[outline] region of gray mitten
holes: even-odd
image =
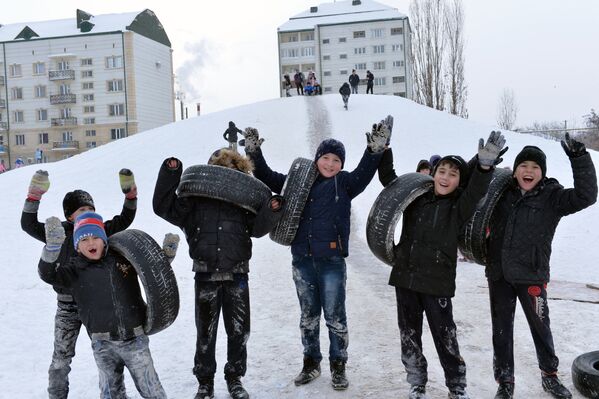
[[[51,264],[57,260],[66,237],[65,231],[59,218],[55,217],[49,217],[45,223],[45,232],[46,244],[42,252],[41,260]]]
[[[371,133],[366,132],[367,141],[367,145],[371,152],[376,153],[382,152],[390,139],[393,119],[390,115],[386,119],[377,124],[373,124]],[[386,124],[386,122],[391,122],[391,127]]]
[[[259,149],[264,140],[263,138],[259,138],[259,133],[257,129],[251,127],[247,127],[243,133],[242,133],[244,137],[244,141],[245,151],[249,153],[255,152],[258,148]]]
[[[478,158],[479,164],[483,167],[491,167],[497,164],[497,159],[501,156],[503,147],[504,147],[506,141],[504,137],[500,131],[492,131],[485,145],[483,138],[479,139],[478,154]]]
[[[173,260],[176,255],[180,239],[179,235],[171,233],[166,233],[164,239],[162,248],[165,254],[169,260],[169,262]]]

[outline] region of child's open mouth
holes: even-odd
[[[534,181],[534,178],[533,178],[529,176],[525,176],[524,178],[523,176],[523,181],[527,183],[530,183]]]
[[[95,254],[97,251],[97,249],[91,249],[88,251],[92,254]]]

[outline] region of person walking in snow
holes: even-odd
[[[233,150],[233,151],[237,151],[237,147],[238,133],[242,133],[242,131],[236,127],[235,123],[233,121],[229,121],[228,126],[228,127],[223,134],[223,138],[229,143],[229,148]]]
[[[291,97],[290,90],[292,88],[292,84],[290,78],[288,74],[285,74],[284,77],[283,83],[285,90],[286,97]]]
[[[351,94],[351,90],[348,83],[344,82],[340,88],[339,91],[340,95],[341,94],[344,105],[345,110],[348,110],[348,101]]]
[[[149,338],[145,335],[143,326],[146,315],[146,305],[142,297],[137,274],[128,260],[109,248],[109,239],[106,234],[102,217],[94,212],[82,212],[75,220],[71,241],[66,241],[66,232],[60,220],[54,217],[47,219],[45,225],[45,244],[37,270],[42,280],[55,286],[70,290],[78,306],[80,317],[90,337],[94,356],[99,374],[100,398],[127,398],[124,383],[123,369],[127,367],[138,391],[143,398],[166,399],[166,394],[155,371],[149,347]],[[174,258],[179,239],[176,235],[166,234],[163,249],[170,262]],[[65,265],[59,262],[59,255],[63,246],[72,246],[79,255],[70,258]]]
[[[77,303],[72,294],[71,290],[64,287],[54,286],[57,296],[57,306],[54,329],[54,349],[50,366],[48,371],[49,379],[48,391],[50,399],[63,399],[68,398],[70,365],[75,354],[76,343],[82,323]],[[31,180],[21,217],[21,229],[34,238],[42,242],[46,243],[45,224],[38,221],[38,209],[43,195],[48,191],[50,184],[48,171],[38,170],[34,175]],[[124,230],[133,222],[137,207],[137,190],[133,173],[127,169],[122,169],[119,173],[119,180],[125,199],[121,214],[108,221],[104,222],[104,229],[108,235]],[[85,191],[77,189],[66,194],[63,200],[63,209],[66,220],[62,222],[67,242],[72,242],[74,223],[77,216],[87,211],[95,211],[94,202],[90,194]],[[63,245],[58,255],[58,263],[65,264],[78,255],[72,245]]]
[[[480,138],[477,162],[471,174],[467,163],[458,155],[449,155],[441,158],[433,171],[433,189],[414,200],[404,211],[400,241],[394,248],[394,263],[388,283],[395,287],[398,318],[401,341],[401,358],[407,373],[407,380],[410,385],[409,399],[424,399],[428,380],[427,361],[423,354],[422,339],[423,312],[427,319],[438,356],[445,375],[445,383],[449,390],[448,399],[469,399],[466,389],[466,365],[460,354],[452,308],[452,298],[455,294],[456,264],[459,234],[462,226],[474,213],[477,203],[486,193],[505,141],[500,132],[492,132],[485,144]],[[390,148],[385,151],[379,167],[379,178],[384,187],[397,179],[393,166],[393,154]]]
[[[298,95],[304,95],[304,91],[303,87],[304,81],[305,78],[303,73],[296,69],[296,72],[294,76],[294,81]]]
[[[373,94],[374,76],[368,69],[366,73],[367,79],[367,86],[366,93],[367,95],[370,91],[370,94]]]
[[[323,312],[330,338],[329,355],[332,387],[337,390],[347,389],[349,385],[345,370],[348,354],[348,333],[345,306],[346,267],[345,260],[349,252],[351,200],[363,191],[374,176],[386,143],[391,134],[392,117],[388,117],[387,122],[379,124],[371,133],[367,133],[367,147],[358,166],[352,172],[342,171],[345,160],[345,146],[335,139],[326,139],[318,146],[314,159],[319,174],[312,186],[302,213],[297,232],[291,244],[293,277],[301,309],[300,328],[304,350],[303,367],[293,382],[298,386],[309,383],[320,375],[320,363],[323,357],[320,348],[320,319]],[[246,128],[244,132],[246,152],[255,163],[255,176],[269,186],[273,192],[281,193],[287,176],[270,169],[265,160],[260,147],[263,141],[255,128]]]
[[[228,390],[233,399],[245,399],[250,397],[240,381],[247,369],[247,342],[250,332],[250,310],[248,276],[252,247],[251,237],[261,237],[269,233],[281,217],[282,196],[273,196],[264,203],[256,215],[234,204],[221,200],[202,197],[179,197],[177,191],[183,169],[181,161],[176,158],[167,158],[160,169],[153,197],[154,212],[160,217],[182,229],[186,236],[195,274],[195,317],[197,332],[196,349],[193,372],[199,384],[195,399],[210,399],[214,397],[214,377],[216,370],[215,351],[219,318],[222,309],[223,319],[227,335],[227,361],[224,370]],[[230,149],[219,149],[211,155],[208,164],[230,168],[249,175],[254,167],[249,159]]]
[[[349,82],[351,87],[351,93],[354,94],[358,94],[358,86],[360,82],[360,78],[355,69],[353,69],[351,74],[348,79]]]
[[[550,323],[547,295],[547,285],[549,281],[551,246],[555,231],[561,217],[575,213],[595,203],[598,191],[596,173],[592,160],[583,143],[573,140],[566,132],[565,139],[561,143],[572,167],[574,187],[566,189],[555,179],[546,177],[546,154],[537,146],[525,146],[517,156],[513,165],[513,180],[499,200],[492,215],[488,240],[488,262],[486,269],[489,290],[493,336],[493,364],[494,376],[499,385],[495,399],[514,398],[514,371],[513,328],[516,300],[520,301],[532,334],[540,370],[543,389],[557,398],[571,398],[571,394],[557,377],[559,360],[555,353]]]

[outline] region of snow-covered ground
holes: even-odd
[[[178,230],[152,214],[151,199],[159,167],[166,157],[177,156],[185,167],[205,162],[215,149],[226,144],[221,137],[230,119],[240,127],[254,126],[264,138],[263,151],[273,169],[286,172],[292,160],[299,156],[311,158],[321,138],[333,136],[345,143],[347,152],[345,168],[349,170],[356,166],[365,147],[365,131],[389,113],[396,119],[392,140],[398,173],[414,171],[418,161],[433,154],[459,154],[468,159],[476,150],[478,137],[486,137],[492,128],[435,111],[398,97],[351,95],[349,112],[344,110],[339,95],[317,97],[297,97],[260,102],[175,123],[118,141],[58,163],[42,165],[50,172],[51,188],[42,201],[39,214],[41,220],[54,215],[62,217],[61,201],[66,192],[81,187],[93,195],[99,213],[107,219],[120,212],[123,197],[118,184],[118,170],[126,166],[134,171],[139,189],[138,214],[131,228],[142,229],[161,242],[164,233]],[[292,382],[302,363],[298,305],[291,274],[289,249],[264,238],[255,241],[250,276],[252,311],[252,331],[248,346],[248,370],[244,383],[253,398],[407,398],[408,386],[400,359],[399,334],[396,322],[394,290],[387,283],[390,268],[373,257],[365,242],[365,224],[371,205],[382,188],[376,177],[364,193],[353,201],[353,233],[348,264],[347,304],[350,338],[348,372],[350,387],[346,393],[332,391],[327,364],[323,362],[323,375],[311,384],[296,388]],[[19,220],[30,177],[38,167],[31,166],[0,175],[0,268],[3,281],[0,298],[0,398],[46,398],[47,370],[51,358],[56,301],[54,291],[37,276],[37,262],[43,245],[21,231]],[[552,279],[549,290],[552,323],[556,349],[561,360],[560,375],[571,391],[570,364],[581,353],[599,349],[597,329],[599,305],[571,300],[599,300],[599,292],[585,288],[586,283],[599,283],[596,250],[598,240],[599,206],[562,219],[553,244]],[[494,394],[489,306],[483,267],[460,262],[454,308],[462,353],[468,368],[468,390],[473,398],[491,398]],[[197,384],[192,372],[195,341],[193,275],[185,242],[173,264],[179,285],[181,304],[180,316],[170,328],[152,337],[150,345],[158,374],[170,398],[193,398]],[[516,393],[519,398],[549,398],[542,390],[534,348],[524,316],[519,309],[515,321]],[[506,132],[509,149],[503,165],[511,166],[516,153],[526,144],[539,145],[548,155],[548,175],[558,178],[565,186],[573,185],[568,160],[557,142]],[[71,398],[97,398],[97,372],[86,333],[81,333],[71,374]],[[443,375],[427,327],[422,338],[429,363],[429,397],[446,398]],[[221,371],[226,359],[226,335],[221,323],[217,352],[216,398],[228,398]],[[329,341],[323,321],[321,329],[321,346],[326,359]],[[132,382],[127,375],[128,393],[137,398]]]

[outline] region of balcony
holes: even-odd
[[[72,126],[77,125],[77,118],[73,117],[68,117],[70,118],[51,118],[51,126]]]
[[[6,100],[2,99],[0,99],[0,109],[6,108]]]
[[[58,94],[56,95],[50,95],[50,103],[54,105],[59,104],[65,104],[76,103],[76,95],[74,94]]]
[[[7,130],[8,128],[8,122],[0,122],[0,130]]]
[[[49,80],[53,81],[60,80],[74,80],[75,78],[75,71],[73,70],[52,70],[50,71],[49,72]]]
[[[79,148],[79,141],[62,141],[58,142],[53,142],[53,145],[52,150],[63,151],[78,150]]]

